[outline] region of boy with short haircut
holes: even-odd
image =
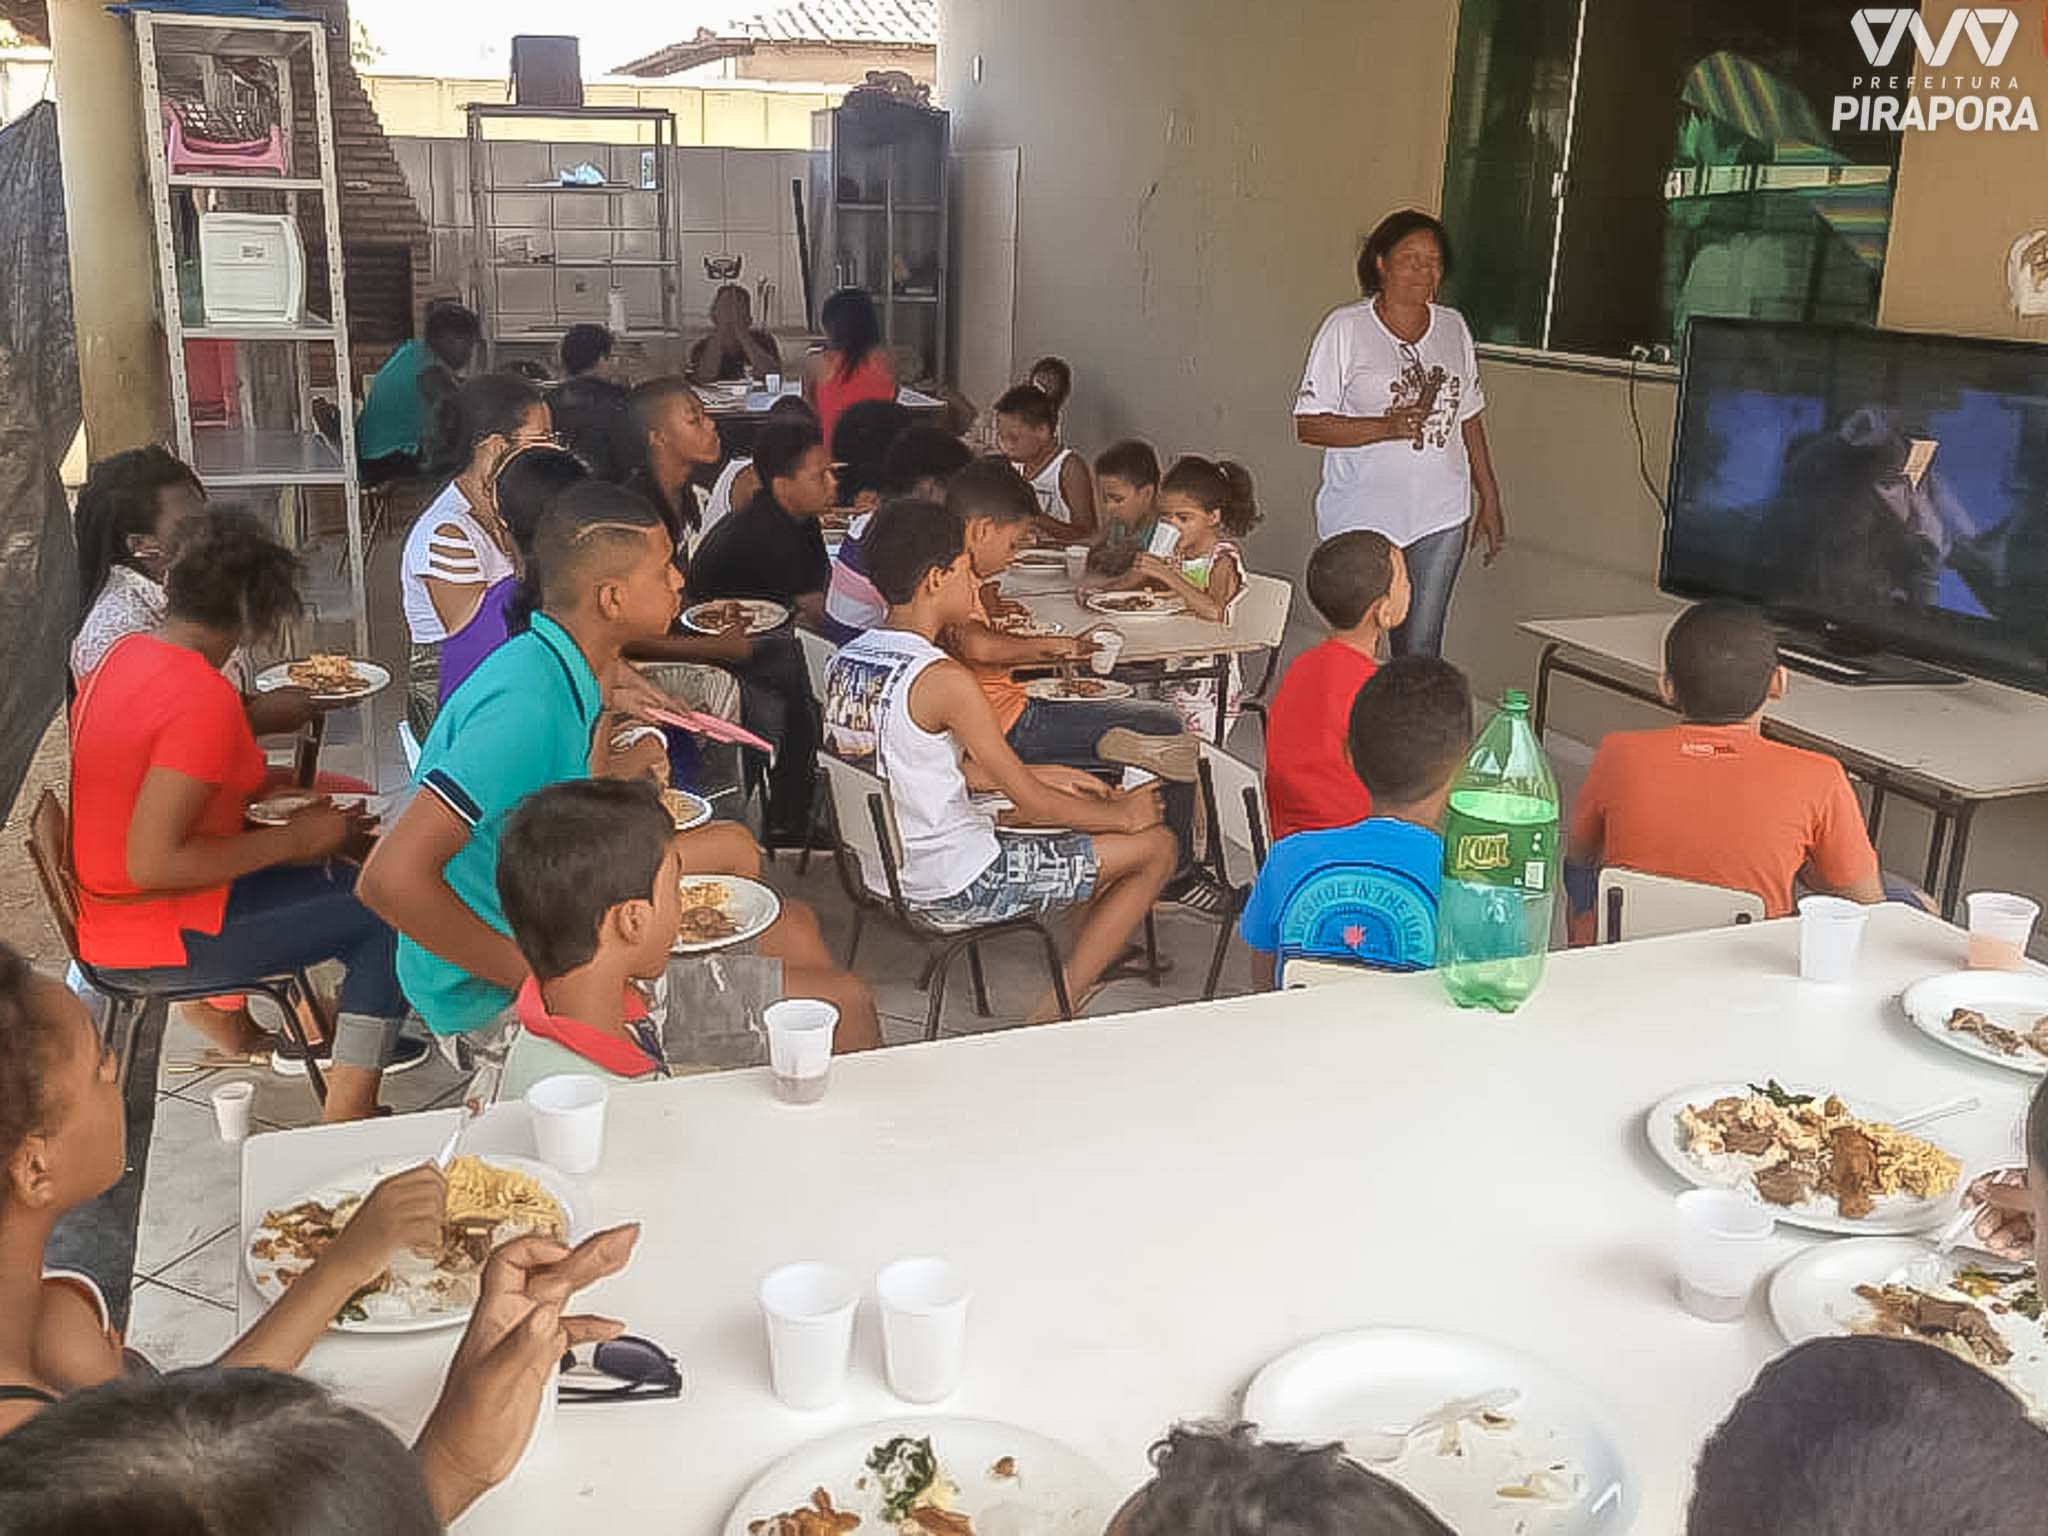
[[[1027,767],[1009,746],[977,680],[937,645],[940,633],[970,619],[977,589],[959,515],[934,503],[897,500],[879,510],[865,540],[871,576],[890,607],[887,621],[840,650],[828,671],[825,719],[832,749],[849,761],[869,761],[890,785],[905,858],[899,880],[906,900],[939,928],[958,929],[1080,905],[1086,910],[1065,969],[1068,994],[1078,1010],[1142,923],[1175,866],[1175,848],[1152,788],[1120,793],[1074,768]],[[1018,835],[970,800],[970,787],[1007,795],[1018,824],[1075,829],[1058,835]],[[1034,1023],[1057,1016],[1056,1001],[1049,995],[1031,1014]],[[883,888],[880,870],[862,871],[871,890]]]
[[[1349,713],[1348,736],[1352,766],[1371,796],[1372,815],[1348,827],[1296,833],[1275,844],[1251,894],[1239,927],[1261,985],[1278,982],[1278,966],[1295,957],[1323,958],[1393,970],[1427,969],[1435,965],[1435,933],[1443,849],[1441,830],[1449,790],[1473,740],[1472,699],[1463,673],[1437,657],[1414,655],[1393,659],[1361,687]]]
[[[1395,1483],[1347,1458],[1341,1446],[1262,1442],[1251,1424],[1229,1426],[1177,1426],[1151,1451],[1155,1477],[1129,1499],[1111,1523],[1105,1536],[1274,1536],[1283,1531],[1289,1536],[1454,1536],[1422,1502]]]
[[[1375,674],[1384,637],[1406,618],[1411,591],[1401,549],[1379,533],[1360,530],[1342,533],[1317,546],[1305,574],[1308,597],[1333,634],[1290,665],[1270,707],[1267,728],[1267,802],[1273,837],[1278,840],[1303,831],[1348,826],[1372,815],[1371,796],[1352,768],[1348,746],[1349,719],[1358,692]]]
[[[1049,395],[1028,382],[1009,389],[995,403],[996,436],[1002,454],[1010,459],[1032,489],[1040,506],[1034,529],[1042,537],[1065,544],[1088,542],[1096,533],[1097,521],[1093,481],[1086,459],[1061,443],[1058,407]]]
[[[680,924],[679,879],[684,870],[670,815],[649,781],[586,780],[555,784],[530,795],[512,812],[501,839],[496,884],[513,939],[532,972],[514,1002],[519,1025],[498,1090],[500,1099],[519,1099],[533,1083],[557,1073],[588,1073],[623,1082],[665,1075],[661,1037],[635,984],[662,976]]]
[[[1759,611],[1741,605],[1711,601],[1681,614],[1667,634],[1661,692],[1684,718],[1676,727],[1611,734],[1602,742],[1574,807],[1567,855],[1574,943],[1591,942],[1596,928],[1595,883],[1600,868],[1612,866],[1756,893],[1774,918],[1792,914],[1795,881],[1866,904],[1884,900],[1884,884],[1858,801],[1841,764],[1827,756],[1765,739],[1760,730],[1763,710],[1787,685],[1772,628]]]
[[[838,547],[832,554],[831,576],[820,631],[839,645],[885,620],[887,607],[868,578],[860,542],[876,510],[884,499],[899,497],[944,502],[951,479],[973,462],[974,455],[962,440],[938,427],[914,426],[900,434],[888,448],[873,489],[860,492],[850,503],[854,514]]]
[[[1127,574],[1137,554],[1147,550],[1160,521],[1156,503],[1162,473],[1157,454],[1150,445],[1140,440],[1122,440],[1099,455],[1094,465],[1102,523],[1090,550],[1088,569],[1101,576],[1118,577]]]

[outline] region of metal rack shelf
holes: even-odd
[[[675,339],[680,337],[672,185],[674,149],[678,138],[674,114],[664,109],[628,107],[544,107],[474,103],[465,110],[473,236],[468,300],[483,321],[487,347],[558,339],[575,323],[605,320],[625,340]],[[512,141],[487,135],[486,126],[520,121],[637,125],[647,136],[580,146],[591,151],[594,167],[610,173],[603,184],[533,180],[531,162],[520,180],[495,180],[493,149]],[[655,256],[611,254],[557,258],[505,255],[529,236],[554,238],[531,241],[577,249],[646,249],[651,235]],[[642,179],[617,179],[625,164],[607,155],[638,155]],[[499,218],[501,199],[524,215],[543,203],[544,222],[535,217]],[[653,219],[633,219],[635,197],[654,200]],[[563,203],[577,206],[574,217],[561,217]],[[587,223],[602,210],[603,223]]]
[[[212,16],[137,9],[133,17],[147,124],[148,168],[158,263],[158,299],[169,358],[177,449],[210,489],[277,492],[280,533],[301,552],[312,542],[310,512],[301,493],[323,487],[344,504],[346,515],[348,603],[316,614],[316,622],[348,624],[358,654],[369,653],[362,509],[353,433],[345,428],[335,443],[314,430],[313,355],[325,351],[336,405],[347,422],[353,410],[353,389],[341,255],[338,166],[325,27],[319,21]],[[303,197],[313,198],[326,247],[325,290],[308,295],[326,314],[305,313],[295,325],[234,320],[187,324],[179,276],[181,254],[196,262],[197,250],[180,252],[179,230],[190,202],[201,205],[210,191],[277,194],[297,227]],[[288,152],[297,152],[292,62],[304,58],[313,86],[315,174],[288,162],[284,176],[171,170],[164,128],[164,62],[194,57],[209,101],[222,80],[235,77],[218,62],[268,60],[277,121],[284,129]],[[288,388],[238,367],[238,423],[222,426],[194,422],[188,343],[278,344],[291,349]]]

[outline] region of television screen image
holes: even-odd
[[[2048,693],[2048,350],[2027,344],[1783,324],[1700,319],[1688,333],[1666,522],[1662,575],[1664,590],[1691,597],[1726,596],[1757,603],[1790,626],[1814,629],[1841,651],[1882,650],[1927,659]]]

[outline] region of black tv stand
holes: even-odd
[[[1787,667],[1828,682],[1857,687],[1884,686],[1957,686],[1969,681],[1964,675],[1923,662],[1879,650],[1857,648],[1838,637],[1810,633],[1788,632],[1781,635],[1778,648],[1781,662]]]

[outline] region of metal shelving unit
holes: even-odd
[[[672,180],[677,131],[673,112],[663,109],[619,107],[547,107],[474,103],[466,109],[473,240],[469,302],[482,319],[487,349],[556,343],[571,325],[586,322],[610,324],[623,340],[640,341],[680,337]],[[492,148],[508,141],[487,136],[487,125],[509,121],[599,123],[644,126],[652,140],[577,143],[573,149],[588,161],[605,161],[603,184],[564,183],[558,180],[499,181]],[[616,326],[609,295],[618,290],[628,323]],[[652,200],[652,221],[635,222],[633,214]]]
[[[280,532],[296,547],[303,547],[310,518],[303,492],[330,487],[345,505],[350,606],[347,615],[327,614],[313,622],[348,622],[356,655],[369,654],[362,509],[351,420],[354,406],[338,204],[338,173],[325,28],[317,21],[139,11],[133,14],[139,57],[158,263],[159,306],[168,348],[178,451],[211,490],[276,491]],[[283,212],[299,228],[302,197],[318,198],[326,251],[324,291],[308,291],[308,308],[293,324],[187,322],[181,268],[198,269],[199,251],[179,235],[187,217],[232,199],[234,212]],[[286,153],[286,174],[172,171],[165,131],[164,77],[172,59],[192,61],[207,97],[234,89],[252,64],[267,72]],[[246,346],[275,345],[290,349],[284,388],[238,357],[237,424],[195,423],[187,342],[232,342]],[[314,90],[315,167],[297,165],[292,62],[303,55]],[[337,442],[321,435],[314,424],[313,355],[324,350],[331,359],[333,401],[344,425]],[[323,298],[325,314],[312,312]]]
[[[945,111],[855,91],[839,107],[813,114],[813,148],[829,151],[813,174],[811,204],[818,214],[812,268],[818,275],[819,298],[839,287],[860,287],[874,298],[886,343],[911,354],[917,362],[906,382],[944,380],[950,367],[946,302],[949,255],[948,161],[951,123]]]

